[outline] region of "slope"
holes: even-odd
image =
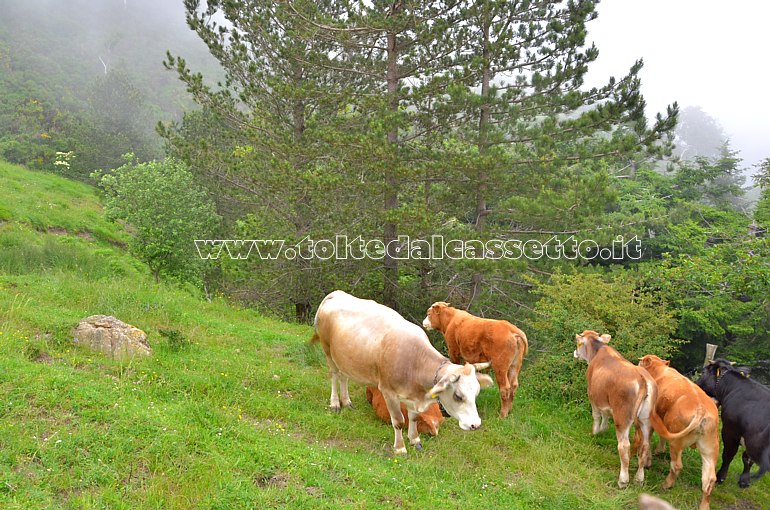
[[[603,509],[634,508],[640,491],[658,494],[668,468],[666,459],[656,458],[644,487],[615,488],[618,465],[614,433],[590,437],[590,411],[585,403],[541,402],[532,397],[527,387],[549,383],[522,376],[522,387],[509,420],[496,418],[499,402],[496,390],[484,391],[478,401],[484,429],[473,433],[462,432],[455,421],[447,420],[437,438],[424,440],[425,452],[392,457],[392,427],[379,422],[365,403],[363,387],[351,385],[356,408],[337,415],[328,411],[328,382],[322,354],[307,344],[311,328],[276,321],[218,298],[209,304],[190,290],[153,282],[146,268],[122,249],[127,233],[101,217],[98,195],[91,187],[0,162],[0,438],[0,507],[5,508],[420,508]],[[97,313],[114,315],[147,331],[155,356],[122,364],[71,346],[70,330],[80,318]],[[736,462],[729,483],[716,489],[713,508],[760,508],[767,500],[768,478],[740,493],[734,482],[740,469]],[[680,508],[693,508],[699,498],[699,459],[689,451],[677,487],[663,495]]]

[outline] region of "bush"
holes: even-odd
[[[672,313],[663,302],[641,289],[634,277],[627,274],[605,277],[595,274],[556,275],[550,283],[540,286],[538,290],[542,296],[536,306],[535,335],[531,335],[532,350],[536,355],[531,367],[527,369],[529,376],[537,380],[550,381],[539,389],[542,397],[561,399],[585,399],[585,364],[574,359],[572,353],[575,347],[575,335],[587,329],[612,335],[611,345],[632,362],[646,354],[655,354],[665,359],[669,358],[676,352],[681,341],[670,338],[676,329],[677,324]]]
[[[194,182],[194,178],[183,163],[169,158],[159,162],[135,163],[132,155],[127,155],[127,164],[100,178],[100,184],[106,192],[105,209],[110,220],[124,220],[131,224],[133,235],[128,247],[131,251],[148,264],[157,282],[162,274],[182,281],[204,284],[206,270],[211,264],[199,257],[194,243],[195,239],[212,239],[219,225],[220,218],[206,192]]]

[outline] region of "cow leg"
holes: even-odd
[[[334,362],[328,349],[328,345],[322,343],[328,366],[331,380],[330,410],[336,412],[340,412],[340,401],[338,391],[338,382],[341,374],[335,362]]]
[[[629,439],[630,425],[630,421],[625,425],[620,425],[616,419],[616,435],[618,443],[618,451],[621,463],[620,472],[618,480],[618,485],[621,489],[626,487],[629,482],[630,443]]]
[[[507,379],[509,383],[509,387],[506,400],[503,401],[503,405],[501,408],[501,417],[506,417],[509,413],[511,409],[513,400],[514,399],[519,386],[518,376],[523,359],[517,353],[507,370]],[[503,394],[501,386],[501,401]],[[495,371],[496,375],[498,373],[496,369]]]
[[[602,432],[606,431],[608,428],[608,414],[592,404],[592,410],[593,422],[592,433],[595,435]]]
[[[738,450],[740,442],[740,436],[738,436],[729,432],[736,428],[735,424],[723,424],[722,433],[722,439],[724,447],[722,457],[722,464],[717,474],[717,483],[722,483],[726,478],[730,464]]]
[[[747,451],[744,451],[742,457],[744,469],[739,479],[739,487],[744,488],[749,487],[750,483],[750,470],[754,463]]]
[[[422,450],[422,447],[419,433],[417,429],[417,424],[419,413],[415,411],[409,410],[408,411],[409,424],[408,429],[408,437],[411,445],[415,447],[418,450]]]
[[[403,438],[402,430],[405,424],[404,417],[401,411],[400,402],[395,394],[383,391],[383,396],[391,418],[391,422],[393,426],[395,435],[394,448],[396,454],[406,454],[407,452]]]
[[[635,480],[640,483],[644,482],[645,476],[644,469],[651,465],[650,442],[650,438],[652,429],[649,420],[640,418],[636,425],[636,432],[640,437],[640,444],[637,453],[638,467]]]
[[[500,417],[503,418],[507,417],[511,409],[512,405],[513,396],[515,392],[509,379],[508,366],[495,359],[492,364],[492,366],[499,389],[501,401]]]
[[[348,383],[349,379],[347,375],[340,373],[338,377],[339,381],[340,388],[339,399],[339,404],[343,407],[348,407],[353,408],[353,406],[349,394]]]
[[[641,451],[644,439],[644,435],[641,427],[637,426],[636,428],[632,445],[632,452],[638,455],[642,452]],[[644,467],[649,468],[652,463],[652,456],[648,454],[644,462]],[[651,432],[648,441],[648,453],[651,448]]]
[[[335,371],[331,371],[331,384],[330,409],[335,412],[340,412],[340,402],[338,393],[337,389],[338,387],[338,383],[339,373]]]
[[[660,437],[655,449],[654,452],[655,455],[659,455],[665,453],[666,445],[667,441],[661,437]]]
[[[719,451],[718,432],[714,426],[711,431],[707,430],[705,434],[699,439],[697,445],[701,455],[702,465],[702,498],[699,506],[699,510],[710,510],[710,500],[713,489],[716,483],[716,476],[715,472]]]
[[[455,364],[462,364],[462,360],[459,351],[448,344],[447,345],[447,352],[451,362]]]
[[[683,445],[680,441],[674,440],[669,442],[670,452],[670,471],[665,480],[662,486],[665,490],[673,487],[683,467],[682,458]]]

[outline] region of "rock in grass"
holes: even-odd
[[[152,351],[147,341],[147,334],[140,329],[125,323],[112,316],[94,315],[81,320],[73,332],[75,345],[83,346],[102,353],[115,359],[128,359],[138,355],[143,356],[151,355]]]

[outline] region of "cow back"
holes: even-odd
[[[395,311],[374,301],[357,298],[341,291],[334,291],[323,300],[316,314],[315,325],[318,337],[324,350],[342,372],[360,383],[378,386],[384,376],[390,381],[410,381],[412,373],[420,370],[420,364],[426,359],[444,359],[431,345],[424,331],[418,326],[409,322]]]
[[[640,391],[646,394],[655,384],[651,376],[642,368],[632,364],[624,358],[612,347],[606,345],[601,348],[590,362],[586,374],[588,385],[588,393],[590,401],[595,405],[601,408],[613,408],[637,401]]]
[[[444,334],[447,344],[457,351],[464,360],[473,363],[490,361],[498,353],[505,351],[515,352],[520,349],[522,358],[528,350],[527,337],[521,330],[511,323],[505,320],[482,318],[474,316],[463,310],[447,309],[444,313],[451,311],[453,315],[447,324]]]

